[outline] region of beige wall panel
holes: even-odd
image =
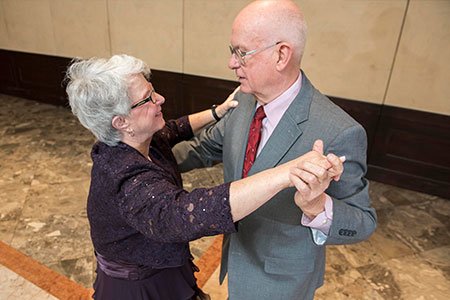
[[[6,24],[5,14],[3,6],[4,0],[0,0],[0,48],[6,49],[8,48],[9,40]]]
[[[50,5],[49,0],[1,0],[1,9],[3,10],[6,33],[6,37],[2,38],[2,47],[6,49],[26,52],[48,54],[56,55],[55,49],[54,35],[50,10]]]
[[[182,72],[182,22],[183,0],[131,0],[127,1],[119,0],[108,0],[109,5],[110,28],[112,51],[113,54],[124,53],[130,54],[142,59],[147,62],[152,69],[157,69],[176,72]]]
[[[240,0],[227,1],[195,0],[189,0],[185,2],[185,27],[184,70],[185,73],[217,78],[236,80],[234,74],[227,66],[228,61],[230,54],[228,47],[230,39],[231,29],[232,22],[239,11],[250,1]]]
[[[93,57],[91,56],[104,57],[110,55],[107,8],[106,0],[51,0],[51,11],[56,48],[57,55],[68,57]]]
[[[450,0],[436,0],[420,1],[414,0],[410,4],[400,44],[399,49],[385,103],[394,106],[432,112],[441,114],[450,115]]]
[[[296,0],[303,10],[308,24],[308,35],[305,54],[302,67],[315,86],[325,94],[329,95],[381,104],[382,103],[393,59],[406,5],[406,0],[379,0],[375,1],[355,0]]]

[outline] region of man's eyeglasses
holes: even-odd
[[[258,49],[247,51],[244,52],[237,48],[233,48],[230,44],[229,47],[229,49],[231,53],[231,55],[235,55],[238,61],[241,66],[244,66],[246,61],[246,57],[268,49],[281,43],[281,41],[259,49]]]
[[[136,108],[145,104],[148,102],[151,102],[156,105],[157,101],[153,99],[153,95],[155,92],[155,91],[153,88],[149,96],[149,97],[146,98],[140,101],[135,104],[132,105],[131,108],[132,109]]]

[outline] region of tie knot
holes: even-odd
[[[260,106],[256,111],[254,118],[254,119],[259,120],[261,120],[265,118],[266,117],[263,106]]]

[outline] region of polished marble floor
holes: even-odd
[[[94,260],[85,208],[85,202],[89,184],[90,166],[89,152],[94,139],[76,120],[67,108],[57,107],[15,97],[0,94],[0,295],[0,299],[63,299],[71,297],[54,290],[64,289],[62,277],[85,295],[91,286],[94,276]],[[356,245],[328,247],[325,285],[316,293],[316,299],[450,299],[450,200],[398,188],[371,181],[370,191],[379,219],[379,228],[369,240]],[[217,282],[218,272],[217,265],[220,241],[213,236],[194,241],[191,246],[195,258],[203,269],[200,282],[213,299],[227,299],[226,286],[219,286]],[[201,186],[211,186],[221,182],[222,171],[220,165],[212,168],[194,171],[183,175],[186,190]],[[41,280],[53,275],[62,287],[55,288]],[[23,253],[36,264],[21,264]],[[40,268],[49,275],[39,276]],[[35,265],[31,270],[22,270],[30,265]]]

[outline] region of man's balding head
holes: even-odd
[[[297,5],[293,1],[287,0],[258,0],[251,3],[241,10],[235,19],[233,25],[233,31],[238,30],[247,32],[248,36],[255,41],[270,43],[281,41],[291,44],[294,51],[294,59],[299,66],[303,55],[306,39],[306,23],[303,14]]]

